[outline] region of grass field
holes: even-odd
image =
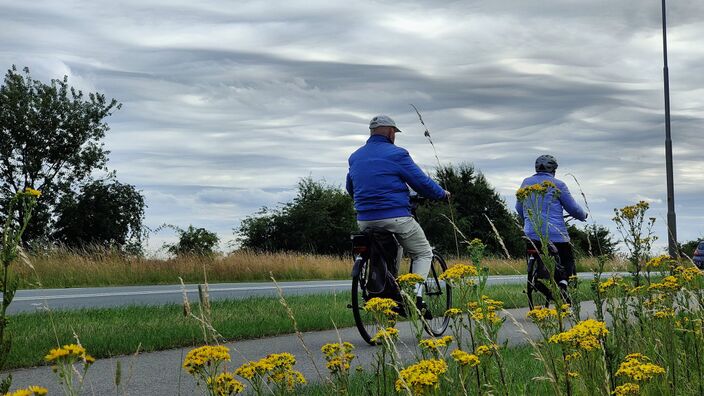
[[[203,344],[201,329],[194,320],[184,317],[181,305],[161,306],[135,306],[105,309],[89,309],[12,315],[9,328],[15,336],[8,364],[12,368],[40,365],[46,352],[57,345],[72,342],[74,332],[79,336],[82,344],[97,358],[133,353],[141,345],[141,351],[152,351]],[[226,340],[250,339],[281,334],[293,333],[294,329],[283,307],[275,297],[216,301],[212,302],[213,325]],[[346,307],[350,300],[350,293],[286,297],[301,331],[333,329],[333,321],[337,327],[348,327],[354,325],[351,311]],[[524,307],[528,301],[523,293],[523,285],[487,286],[487,294],[506,302],[506,308]],[[585,282],[581,282],[579,291],[583,297],[590,286]]]
[[[19,274],[20,288],[54,288],[133,285],[177,284],[180,276],[186,283],[202,283],[206,273],[209,283],[249,281],[270,281],[270,273],[278,280],[349,279],[352,259],[339,257],[285,253],[266,253],[236,252],[226,256],[213,258],[201,257],[187,257],[168,259],[131,258],[108,252],[98,253],[77,252],[66,250],[56,250],[49,253],[35,253],[28,258],[34,269],[19,259],[12,268]],[[526,273],[524,260],[487,259],[482,264],[489,269],[491,274],[517,274]],[[577,260],[578,271],[591,271],[597,262],[592,257]],[[606,271],[624,269],[626,264],[617,259],[608,263]],[[467,260],[449,260],[450,264]],[[400,268],[409,268],[407,263]]]

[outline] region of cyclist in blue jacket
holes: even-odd
[[[436,200],[448,198],[450,194],[442,188],[421,170],[414,162],[406,150],[395,145],[395,134],[400,131],[393,120],[385,115],[378,115],[372,119],[369,125],[370,136],[365,145],[356,150],[349,158],[349,171],[346,182],[346,189],[353,198],[360,230],[375,227],[384,229],[395,234],[399,242],[410,255],[413,261],[413,272],[426,279],[430,270],[432,258],[432,249],[421,227],[411,215],[411,205],[409,195],[409,186],[422,196]],[[419,284],[416,290],[419,309],[423,309],[422,290]]]
[[[566,288],[570,276],[576,274],[575,260],[563,215],[564,211],[579,221],[585,221],[588,215],[572,197],[566,184],[555,177],[556,170],[558,166],[556,158],[550,155],[542,155],[536,159],[535,166],[536,174],[525,179],[520,188],[548,181],[553,182],[560,192],[557,199],[552,199],[552,193],[548,192],[548,199],[543,200],[543,207],[539,208],[542,219],[541,223],[543,228],[540,233],[547,238],[556,247],[560,262],[560,267],[556,268],[555,275],[555,280],[562,289]],[[540,238],[536,232],[534,225],[529,217],[527,208],[524,208],[524,203],[518,200],[516,206],[517,213],[524,221],[524,233],[532,242],[528,242],[529,248],[534,244],[540,249]]]

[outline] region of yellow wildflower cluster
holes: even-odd
[[[239,367],[234,373],[249,381],[256,380],[257,377],[266,377],[268,382],[272,382],[289,390],[293,390],[298,384],[305,384],[306,380],[301,373],[292,369],[296,362],[294,355],[285,353],[271,354],[257,361],[248,362]]]
[[[444,273],[440,275],[439,279],[441,280],[458,281],[467,278],[471,276],[477,276],[478,274],[476,267],[470,265],[462,264],[457,264],[447,269]]]
[[[618,277],[619,276],[614,276],[601,283],[598,285],[598,289],[600,293],[603,293],[609,290],[614,289],[621,287],[625,286],[624,285],[622,278]]]
[[[80,359],[85,365],[90,365],[95,362],[95,359],[91,356],[87,354],[85,349],[83,346],[75,344],[69,344],[59,348],[51,349],[49,353],[44,358],[46,362],[66,363],[70,364]]]
[[[445,312],[445,316],[451,318],[456,317],[462,314],[462,310],[458,308],[450,308]]]
[[[669,264],[673,262],[673,261],[669,256],[665,255],[662,255],[655,257],[650,260],[644,265],[647,270],[657,270],[664,269]]]
[[[38,198],[41,196],[41,192],[38,190],[34,189],[30,187],[26,187],[24,191],[24,194],[37,198]]]
[[[398,304],[392,299],[386,298],[382,298],[374,297],[365,303],[364,308],[365,311],[382,314],[388,317],[394,317],[398,314],[392,310],[398,307]]]
[[[674,316],[674,310],[670,308],[671,309],[666,309],[655,312],[653,316],[656,318],[660,319],[673,318]]]
[[[490,306],[485,309],[481,307],[474,308],[470,313],[471,318],[477,321],[482,321],[491,324],[499,324],[504,320],[500,317],[499,317],[495,310],[496,306]]]
[[[676,276],[683,282],[691,282],[702,275],[702,271],[695,267],[690,267],[676,266],[673,271]]]
[[[498,345],[494,344],[490,345],[481,345],[476,348],[475,354],[479,356],[488,356],[492,354],[493,354],[493,352],[498,350]]]
[[[551,190],[559,193],[559,190],[553,182],[547,180],[541,183],[523,187],[518,189],[516,193],[516,196],[519,201],[523,201],[530,197],[534,195],[540,196],[544,196]]]
[[[580,352],[577,351],[570,354],[565,355],[565,360],[568,361],[572,361],[581,358],[582,356]]]
[[[453,341],[453,337],[448,335],[441,338],[428,339],[424,339],[419,342],[419,345],[423,348],[433,351],[437,351],[441,348],[447,348],[452,341]]]
[[[659,283],[654,283],[649,286],[648,290],[654,290],[662,292],[675,292],[679,290],[680,286],[678,280],[675,276],[667,276]]]
[[[543,323],[553,318],[557,318],[557,310],[553,308],[538,307],[532,310],[527,313],[527,317],[531,319],[536,323]]]
[[[42,396],[47,395],[48,391],[46,388],[38,386],[30,386],[25,389],[20,389],[13,392],[7,393],[3,396]]]
[[[211,346],[207,345],[189,351],[184,360],[183,367],[188,372],[191,374],[197,373],[207,367],[213,366],[219,362],[230,361],[229,349],[224,346]]]
[[[446,362],[441,359],[431,359],[427,360],[423,360],[400,371],[399,379],[395,382],[395,387],[398,392],[406,389],[410,390],[413,395],[424,395],[434,392],[439,386],[440,376],[446,372],[448,367]]]
[[[649,205],[646,201],[641,201],[636,204],[630,206],[626,206],[620,209],[615,209],[616,216],[613,220],[618,221],[621,219],[632,220],[641,215],[645,213],[649,209]]]
[[[332,343],[326,344],[321,347],[321,350],[324,355],[327,362],[327,369],[333,374],[341,372],[347,372],[350,368],[351,361],[355,358],[355,355],[350,352],[355,348],[351,343],[347,342],[341,343]]]
[[[206,382],[209,388],[213,391],[215,395],[220,396],[228,396],[238,394],[243,392],[245,387],[243,384],[234,378],[233,374],[229,373],[221,373],[214,379],[208,378]]]
[[[592,319],[588,319],[578,323],[573,327],[566,331],[550,337],[549,342],[556,343],[565,344],[588,351],[599,348],[601,345],[600,340],[604,338],[608,333],[605,323]]]
[[[498,309],[503,307],[504,304],[503,301],[491,299],[491,298],[483,294],[482,298],[483,302],[487,305],[487,309],[491,311]]]
[[[477,355],[468,353],[459,349],[455,349],[451,354],[452,358],[461,366],[467,366],[474,367],[482,363]]]
[[[625,361],[621,364],[616,372],[616,376],[624,376],[629,378],[634,381],[641,382],[650,380],[657,376],[664,374],[665,370],[661,367],[650,362],[649,358],[639,353],[635,353],[626,356]]]
[[[371,339],[372,342],[376,342],[384,340],[394,340],[398,338],[398,329],[392,327],[388,327],[384,329],[380,329]]]
[[[408,273],[398,277],[397,281],[401,287],[408,287],[415,286],[416,284],[424,282],[425,280],[423,277],[415,273]]]
[[[633,383],[625,383],[625,384],[615,387],[613,394],[617,396],[640,395],[640,385]]]

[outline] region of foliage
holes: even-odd
[[[704,235],[702,238],[696,239],[682,243],[680,244],[679,248],[680,254],[689,256],[691,257],[701,241],[704,241]]]
[[[9,214],[8,206],[13,196],[28,187],[42,190],[42,196],[38,201],[33,220],[24,236],[24,240],[32,240],[47,236],[54,216],[53,210],[64,195],[77,185],[90,179],[93,170],[104,169],[108,153],[101,142],[109,128],[104,119],[121,106],[115,99],[107,100],[104,95],[96,93],[85,94],[68,85],[68,78],[56,79],[47,84],[32,78],[26,67],[21,74],[14,65],[5,75],[4,83],[0,88],[0,220]],[[19,213],[19,220],[24,215]]]
[[[255,215],[245,218],[236,232],[242,247],[259,251],[294,251],[310,253],[343,255],[349,251],[349,235],[357,228],[352,200],[347,193],[338,188],[326,184],[322,181],[315,181],[310,177],[299,180],[297,196],[290,202],[277,209],[264,208]]]
[[[452,205],[455,223],[466,239],[470,240],[477,238],[484,240],[487,246],[487,253],[495,255],[505,255],[498,236],[493,230],[489,220],[493,223],[511,255],[518,258],[524,254],[524,244],[521,238],[522,233],[516,223],[516,219],[507,208],[505,202],[489,183],[481,172],[477,171],[471,164],[461,164],[457,166],[446,166],[439,169],[436,173],[435,178],[441,186],[452,193]],[[447,202],[429,202],[417,210],[419,221],[432,245],[444,252],[456,252],[454,230],[447,219],[452,217]],[[461,254],[465,253],[466,249],[461,249]]]
[[[116,248],[121,249],[132,246],[141,246],[141,235],[145,204],[143,195],[131,185],[121,183],[115,180],[94,180],[83,185],[79,194],[67,193],[63,196],[57,208],[58,216],[52,238],[71,248],[91,246],[106,248]]]
[[[613,241],[611,232],[607,227],[595,224],[589,224],[583,230],[574,225],[570,225],[567,230],[569,236],[574,248],[575,254],[579,256],[599,256],[603,255],[608,257],[612,257],[616,250],[616,243]]]
[[[219,238],[216,233],[209,231],[204,228],[196,228],[191,225],[185,230],[176,228],[180,239],[174,244],[166,245],[168,252],[176,256],[187,256],[191,255],[202,256],[208,256],[213,255],[219,242]]]

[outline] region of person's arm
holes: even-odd
[[[411,188],[422,196],[437,200],[445,198],[447,194],[445,190],[436,183],[419,168],[412,159],[407,151],[402,149],[399,155],[398,164],[400,168],[402,178]]]
[[[348,173],[346,177],[346,189],[349,195],[353,198],[354,198],[354,194],[353,185],[352,179],[349,173]]]
[[[559,187],[560,191],[559,200],[563,207],[567,212],[570,215],[576,219],[581,221],[585,221],[588,215],[574,199],[571,194],[568,188],[565,183],[560,183]]]

